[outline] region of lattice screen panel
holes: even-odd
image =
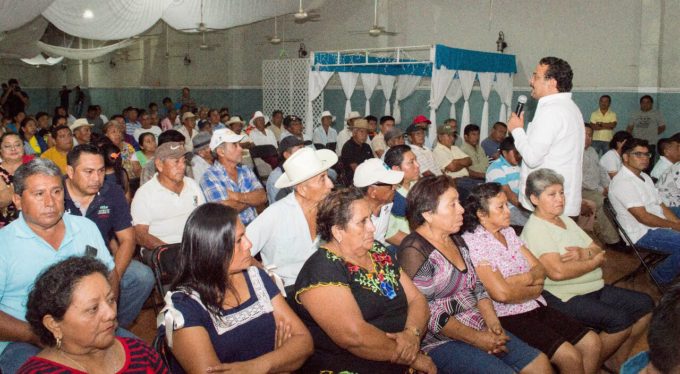
[[[273,111],[278,109],[283,111],[285,115],[294,114],[303,119],[306,119],[308,91],[308,77],[310,66],[310,59],[305,58],[303,59],[288,59],[266,60],[262,61],[262,77],[263,99],[262,107],[265,114],[269,116]],[[324,92],[313,102],[313,116],[316,125],[323,110],[324,102]],[[310,135],[311,130],[307,130]]]

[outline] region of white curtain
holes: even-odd
[[[320,95],[332,76],[334,72],[326,71],[316,71],[310,70],[308,78],[308,99],[305,122],[305,134],[310,138],[312,137],[314,129],[313,106],[313,101]]]
[[[439,122],[437,120],[436,115],[436,111],[442,102],[455,75],[456,71],[447,69],[442,66],[440,69],[433,68],[432,73],[430,99],[429,103],[430,111],[430,115],[429,119],[432,121],[433,125],[429,126],[427,137],[428,141],[427,145],[432,146],[436,137],[436,128]]]
[[[463,96],[462,91],[460,79],[453,79],[448,89],[446,95],[447,100],[451,103],[449,115],[449,119],[450,118],[456,119],[456,112],[455,103]]]
[[[361,77],[364,93],[366,99],[365,110],[365,116],[371,115],[370,100],[379,81],[379,75],[372,73],[360,73]]]
[[[491,92],[492,82],[494,78],[495,73],[491,72],[479,72],[478,75],[478,79],[479,81],[481,94],[484,101],[483,105],[481,122],[480,125],[480,139],[486,139],[488,132],[489,121],[488,104],[488,100]]]
[[[0,32],[14,30],[33,20],[41,14],[54,0],[0,0]]]
[[[499,121],[506,122],[510,112],[511,111],[513,88],[512,74],[508,73],[496,73],[496,80],[494,83],[494,89],[498,94],[500,98],[501,104],[499,114]]]
[[[396,124],[401,124],[401,113],[399,103],[399,101],[403,100],[414,92],[421,80],[422,76],[412,75],[400,75],[397,82],[396,87],[396,93],[394,105],[394,111],[393,115]]]
[[[380,82],[382,91],[385,98],[385,106],[384,115],[391,115],[390,100],[393,90],[396,76],[390,75],[379,75]]]
[[[19,13],[23,18],[35,13],[32,17],[25,20],[17,20],[18,27],[41,13],[59,29],[69,34],[84,38],[99,40],[115,40],[128,38],[144,32],[162,19],[172,27],[185,32],[195,32],[201,21],[209,28],[222,29],[243,25],[285,14],[293,13],[298,10],[299,0],[114,0],[0,0],[11,5],[22,2],[22,7],[37,9],[29,14]],[[10,17],[13,13],[4,11],[4,7],[0,5],[1,29],[5,28],[4,16]],[[324,1],[312,0],[305,3],[308,9],[318,7]],[[46,4],[42,8],[26,6],[26,3]],[[84,17],[86,9],[91,17]]]
[[[356,87],[357,82],[359,74],[358,73],[344,72],[339,72],[338,74],[340,79],[342,88],[346,98],[344,118],[347,118],[349,114],[352,110],[351,105],[351,97]]]
[[[28,59],[25,58],[20,60],[28,64],[36,66],[45,65],[51,66],[60,63],[64,58],[63,56],[54,58],[52,57],[45,58],[43,54],[38,54],[38,55],[32,58]]]
[[[36,42],[40,50],[52,56],[62,56],[70,59],[79,60],[88,60],[105,55],[119,49],[127,47],[133,44],[138,40],[134,39],[128,39],[117,43],[101,47],[84,49],[63,47],[46,44],[40,41]]]
[[[470,123],[470,116],[469,99],[471,94],[475,79],[476,73],[471,71],[464,71],[460,70],[458,73],[461,84],[462,91],[464,102],[463,112],[461,120],[459,123],[459,128],[463,128]]]
[[[35,43],[43,36],[48,25],[48,21],[41,17],[37,17],[36,19],[17,29],[6,32],[0,32],[2,40],[0,43],[0,58],[8,58],[12,59],[21,58],[25,58],[29,59],[33,58],[41,52]]]

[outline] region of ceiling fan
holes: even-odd
[[[302,0],[299,0],[299,7],[298,12],[294,13],[293,16],[296,23],[304,23],[309,21],[314,22],[319,21],[320,15],[316,10],[311,10],[305,11],[304,6],[303,8]]]
[[[214,48],[222,46],[219,44],[208,44],[206,41],[205,32],[202,32],[202,42],[199,46],[200,49],[203,50],[214,50]]]
[[[278,34],[278,24],[277,17],[274,17],[274,35],[270,36],[266,38],[269,43],[273,45],[277,45],[283,43],[297,43],[302,41],[302,39],[286,39],[285,36],[285,28],[281,27],[283,28],[281,38]]]
[[[197,25],[197,27],[193,28],[179,29],[179,31],[190,32],[202,32],[200,33],[210,32],[218,30],[219,29],[210,28],[204,23],[203,14],[203,0],[201,0],[200,5],[200,21]]]
[[[374,0],[374,21],[372,27],[367,31],[350,31],[349,34],[367,34],[371,36],[376,37],[382,35],[393,36],[398,34],[397,32],[387,31],[384,26],[379,26],[378,21],[378,0]]]

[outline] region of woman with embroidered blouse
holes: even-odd
[[[273,282],[263,270],[251,266],[250,243],[244,235],[245,227],[238,219],[238,212],[232,208],[212,203],[200,206],[191,214],[185,225],[179,257],[179,272],[165,298],[166,305],[159,315],[159,335],[166,340],[174,357],[171,361],[172,373],[238,372],[259,373],[296,371],[312,352],[313,345],[309,332],[288,305]]]
[[[296,310],[313,335],[316,350],[300,371],[304,373],[404,373],[410,368],[427,373],[436,373],[437,369],[430,358],[420,352],[420,342],[429,314],[425,300],[385,247],[373,239],[374,228],[371,219],[371,211],[360,190],[354,187],[331,192],[320,204],[317,214],[317,230],[325,244],[306,261],[299,274],[295,286]]]
[[[431,315],[428,322],[428,331],[421,346],[432,358],[441,373],[545,373],[552,372],[547,357],[518,338],[503,330],[487,293],[475,272],[464,242],[457,234],[463,223],[463,209],[459,202],[454,180],[446,175],[421,178],[412,188],[407,197],[407,216],[411,230],[400,246],[398,257],[403,268],[427,299]]]
[[[598,366],[600,342],[596,334],[577,321],[548,306],[541,294],[545,277],[545,269],[527,248],[510,226],[510,214],[507,197],[498,183],[487,183],[474,187],[465,203],[463,238],[468,246],[471,260],[478,276],[493,300],[494,308],[504,328],[544,353],[562,373],[574,373],[593,372]]]

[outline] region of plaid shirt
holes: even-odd
[[[207,169],[200,181],[200,185],[207,202],[219,202],[228,198],[228,191],[243,193],[251,192],[263,188],[260,182],[251,169],[246,166],[241,165],[237,165],[238,179],[236,182],[231,179],[223,166],[216,160],[213,165]],[[255,207],[249,207],[238,213],[243,224],[247,225],[257,217],[257,213]]]

